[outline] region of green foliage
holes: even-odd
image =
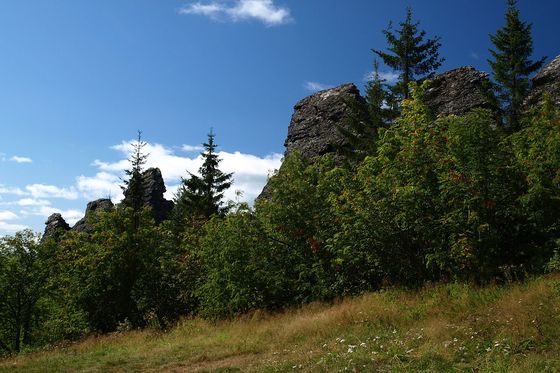
[[[346,145],[338,149],[340,154],[344,156],[345,160],[352,164],[363,160],[366,156],[375,154],[376,150],[376,140],[379,129],[384,127],[391,123],[397,115],[396,103],[393,96],[389,91],[385,80],[380,77],[378,62],[375,60],[373,74],[366,84],[366,94],[365,98],[366,110],[363,109],[359,102],[351,101],[347,103],[350,109],[350,113],[345,119],[341,125],[337,126],[338,131],[343,135],[346,140]]]
[[[545,259],[557,246],[556,242],[560,237],[560,113],[548,98],[542,108],[536,110],[527,118],[523,129],[511,137],[510,141],[519,167],[524,176],[525,192],[520,199],[524,214],[528,219],[536,245],[546,245],[542,255]]]
[[[333,297],[331,285],[333,268],[329,251],[326,242],[336,224],[330,214],[328,200],[331,194],[340,192],[337,175],[339,171],[334,166],[332,158],[328,156],[317,158],[312,164],[302,158],[296,152],[285,159],[279,172],[269,180],[268,186],[272,196],[270,200],[262,200],[257,206],[257,215],[263,223],[267,237],[283,264],[285,275],[290,284],[286,287],[285,303],[300,303]]]
[[[467,278],[478,281],[488,280],[500,275],[500,268],[507,266],[517,266],[520,262],[520,249],[524,249],[525,221],[519,210],[516,198],[521,193],[520,174],[512,163],[513,158],[508,146],[503,143],[504,137],[500,129],[496,127],[493,114],[484,110],[475,110],[460,118],[452,117],[442,120],[446,128],[445,137],[446,147],[445,155],[440,161],[439,181],[442,230],[447,239],[431,257],[448,276]]]
[[[148,155],[143,153],[143,148],[148,144],[142,140],[141,131],[138,131],[137,141],[133,145],[133,153],[129,161],[130,165],[130,169],[125,170],[125,174],[129,178],[123,181],[124,185],[121,187],[124,193],[123,206],[132,208],[136,212],[140,210],[144,205],[144,189],[142,177],[143,166],[145,165]]]
[[[346,269],[344,289],[365,290],[379,287],[383,283],[397,283],[412,284],[426,278],[424,260],[426,246],[434,239],[436,204],[434,199],[438,189],[435,165],[441,153],[442,143],[440,128],[434,125],[429,113],[420,100],[421,91],[412,92],[417,99],[403,103],[403,117],[389,128],[380,131],[377,153],[375,157],[366,158],[342,195],[336,199],[335,212],[343,218],[342,228],[333,239],[333,245]],[[352,271],[358,260],[360,270],[357,274]]]
[[[550,260],[547,264],[547,271],[552,272],[560,272],[560,251],[556,250],[554,254]],[[560,285],[557,286],[559,293],[560,295]],[[558,246],[560,246],[560,242],[557,242]]]
[[[519,131],[521,108],[522,104],[530,89],[529,76],[543,65],[546,58],[542,58],[536,61],[530,60],[533,52],[533,42],[531,32],[532,25],[521,21],[516,0],[508,0],[508,9],[505,15],[506,24],[501,29],[497,30],[495,35],[489,35],[495,49],[491,49],[492,59],[488,61],[492,69],[495,80],[497,84],[498,98],[506,105],[506,123],[511,131]]]
[[[439,49],[441,45],[439,37],[425,40],[426,32],[418,29],[419,22],[413,22],[412,13],[412,8],[408,7],[405,21],[400,23],[400,28],[393,31],[391,22],[387,29],[383,31],[389,46],[387,53],[379,50],[371,50],[383,60],[385,64],[400,73],[400,80],[394,88],[394,92],[402,98],[406,99],[410,98],[409,83],[423,77],[428,76],[440,67],[444,59],[439,57]]]
[[[0,350],[5,354],[80,337],[90,332],[122,331],[142,327],[168,328],[183,316],[201,315],[213,319],[233,317],[257,309],[275,310],[319,300],[328,300],[394,286],[419,287],[430,281],[476,282],[507,282],[545,271],[559,271],[560,228],[560,113],[550,100],[521,120],[522,130],[509,135],[497,125],[493,113],[478,108],[464,115],[434,118],[424,103],[424,94],[430,83],[412,84],[410,98],[401,103],[402,115],[386,126],[384,83],[377,74],[368,89],[368,111],[347,127],[356,147],[350,166],[337,164],[332,154],[305,160],[296,151],[285,158],[280,169],[268,180],[269,199],[257,200],[254,210],[245,204],[222,204],[223,193],[231,184],[231,174],[221,173],[212,131],[208,136],[199,175],[183,181],[173,219],[157,225],[144,201],[141,183],[144,141],[138,138],[126,183],[125,202],[113,211],[89,215],[90,233],[61,232],[40,241],[28,230],[0,240]],[[464,284],[449,285],[430,302],[441,303],[461,294]],[[517,343],[521,350],[533,348],[536,342],[526,336]],[[427,307],[411,310],[408,319],[418,319],[426,315]],[[491,338],[476,342],[492,347]],[[543,326],[535,321],[537,328],[540,334]]]
[[[252,212],[246,208],[241,208],[224,218],[215,217],[205,226],[206,234],[201,242],[200,257],[204,264],[205,273],[203,282],[197,291],[200,299],[202,315],[213,318],[234,316],[258,308],[272,308],[280,300],[286,284],[281,263],[270,246],[263,231],[263,227]]]
[[[44,262],[46,256],[38,242],[38,236],[29,230],[24,230],[13,235],[0,238],[0,354],[7,353],[19,352],[23,346],[30,346],[33,341],[32,334],[36,321],[40,314],[40,300],[45,294],[45,283],[48,269]]]
[[[127,322],[136,327],[148,325],[164,327],[188,311],[181,297],[181,266],[184,262],[179,248],[170,245],[169,233],[162,227],[156,225],[147,207],[136,213],[130,208],[119,208],[114,211],[101,214],[94,226],[94,232],[90,235],[80,234],[69,234],[66,239],[60,243],[58,255],[60,262],[64,264],[59,273],[68,279],[67,285],[71,290],[76,305],[86,313],[91,330],[114,331],[120,323]]]
[[[223,205],[223,194],[232,184],[232,174],[223,173],[219,168],[220,159],[216,152],[217,146],[214,141],[215,135],[211,130],[208,136],[207,142],[203,144],[204,150],[201,154],[203,159],[203,163],[199,170],[200,177],[189,173],[189,178],[183,179],[176,196],[175,201],[176,205],[174,213],[174,219],[181,227],[184,223],[186,218],[201,218],[205,220],[216,214],[221,215],[228,211]]]

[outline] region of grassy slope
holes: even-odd
[[[212,323],[197,319],[185,321],[168,333],[145,331],[131,332],[87,339],[68,347],[28,354],[0,362],[0,371],[31,372],[72,372],[76,371],[99,372],[184,372],[207,371],[227,372],[250,371],[265,372],[300,371],[315,372],[348,370],[352,371],[437,372],[463,371],[504,372],[560,372],[560,276],[548,276],[512,286],[477,289],[462,285],[442,285],[427,287],[419,292],[387,291],[345,300],[334,305],[316,304],[276,315],[257,313],[229,322]]]

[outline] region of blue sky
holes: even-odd
[[[334,0],[110,0],[89,1],[81,0],[1,0],[0,8],[0,235],[28,227],[41,232],[48,214],[59,211],[71,223],[80,218],[88,200],[101,197],[119,198],[119,176],[125,166],[129,144],[140,128],[149,144],[150,164],[161,168],[171,196],[180,176],[199,168],[198,147],[212,126],[217,135],[225,170],[237,172],[235,190],[242,190],[247,201],[253,199],[264,183],[268,172],[279,165],[284,139],[295,102],[318,89],[353,81],[361,88],[374,60],[370,48],[383,49],[387,46],[381,32],[390,20],[401,21],[409,4],[429,36],[442,36],[441,54],[447,59],[440,71],[468,65],[487,71],[489,35],[503,24],[505,0],[432,0],[428,1]],[[551,59],[560,53],[557,37],[560,33],[560,2],[553,0],[519,0],[523,19],[532,22],[536,57],[547,56]],[[382,66],[382,71],[390,77],[392,72]]]

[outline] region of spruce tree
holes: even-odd
[[[530,89],[529,75],[541,68],[546,58],[542,58],[536,61],[530,60],[533,52],[533,43],[531,34],[532,24],[524,22],[520,19],[520,13],[518,9],[516,0],[507,0],[508,9],[505,15],[506,24],[501,29],[497,30],[495,35],[489,36],[496,49],[489,49],[492,56],[488,61],[492,69],[494,78],[497,84],[497,96],[505,107],[506,125],[512,131],[519,130],[519,118],[522,104]]]
[[[386,126],[391,123],[396,116],[395,111],[392,105],[392,95],[387,88],[386,80],[382,78],[379,73],[379,65],[377,61],[374,61],[374,69],[370,78],[366,84],[366,93],[365,97],[366,105],[366,111],[357,101],[351,101],[347,102],[350,112],[343,124],[338,126],[339,132],[343,135],[346,140],[346,144],[337,150],[348,160],[352,163],[361,161],[365,156],[375,154],[376,146],[376,136],[379,128]]]
[[[220,159],[216,152],[217,144],[214,142],[215,136],[212,129],[208,135],[207,142],[203,144],[204,150],[201,154],[203,159],[203,163],[199,169],[199,175],[195,175],[189,172],[189,178],[183,179],[175,199],[176,205],[174,213],[174,220],[179,220],[181,224],[186,217],[207,219],[214,215],[219,215],[224,214],[226,210],[223,205],[223,197],[224,193],[232,184],[232,173],[223,173],[219,168]]]
[[[391,23],[383,32],[389,45],[388,52],[372,49],[372,51],[380,57],[387,66],[400,73],[399,81],[394,88],[394,92],[402,98],[406,99],[410,98],[409,83],[418,79],[429,77],[440,67],[444,59],[439,57],[440,37],[424,40],[427,32],[418,29],[420,22],[413,22],[413,15],[412,8],[408,6],[405,21],[400,23],[400,28],[394,31]]]
[[[144,205],[144,191],[142,175],[144,165],[145,165],[148,155],[143,153],[143,148],[148,144],[141,139],[142,132],[138,131],[137,141],[133,145],[133,153],[129,159],[130,165],[130,169],[125,170],[125,174],[128,178],[123,181],[122,189],[124,194],[124,198],[122,204],[125,207],[130,207],[135,213],[140,211]]]
[[[119,255],[115,264],[118,269],[112,286],[116,294],[114,302],[116,315],[123,321],[127,320],[135,326],[140,326],[143,322],[139,312],[137,304],[133,296],[133,289],[141,272],[142,254],[150,249],[142,235],[142,228],[145,223],[145,191],[142,174],[148,155],[144,153],[143,149],[147,144],[142,138],[142,132],[138,131],[137,141],[132,144],[133,152],[129,159],[130,169],[125,170],[125,174],[128,178],[123,181],[122,189],[125,196],[121,205],[125,208],[122,215],[115,215],[117,230],[125,238],[118,250]],[[130,220],[130,224],[124,223]]]

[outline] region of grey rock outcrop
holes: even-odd
[[[88,221],[90,219],[100,212],[106,212],[110,211],[115,207],[110,199],[98,199],[87,204],[86,210],[84,218],[80,219],[72,228],[73,231],[91,233],[93,232],[93,228]]]
[[[66,222],[59,212],[54,214],[50,215],[47,220],[45,224],[46,225],[44,233],[40,241],[43,242],[49,237],[54,237],[56,238],[58,234],[64,233],[70,230],[70,226]]]
[[[144,192],[143,201],[143,205],[151,207],[153,217],[158,224],[169,217],[170,212],[173,209],[174,203],[164,198],[164,193],[166,192],[166,188],[164,182],[161,172],[159,168],[149,168],[142,173],[142,184]],[[126,197],[123,203],[127,205]]]
[[[169,215],[174,206],[174,203],[164,198],[164,194],[166,190],[165,184],[161,172],[159,168],[148,168],[143,174],[143,184],[145,193],[144,200],[145,205],[150,206],[155,220],[158,224],[169,217]]]
[[[304,158],[310,158],[337,151],[337,147],[345,145],[345,140],[338,130],[336,125],[342,125],[345,117],[349,114],[351,109],[348,105],[349,100],[354,100],[365,109],[365,101],[360,95],[358,88],[353,84],[349,83],[330,89],[321,91],[303,99],[295,105],[285,144],[287,155],[294,151],[299,151]]]
[[[289,127],[287,137],[284,144],[286,156],[295,151],[299,152],[303,158],[309,159],[329,153],[334,153],[341,147],[347,144],[346,140],[338,130],[338,126],[344,125],[345,118],[355,109],[349,106],[349,102],[355,102],[358,110],[367,110],[365,101],[355,84],[347,83],[334,88],[321,91],[307,97],[296,103]],[[270,191],[267,183],[256,200],[266,200],[270,198]]]
[[[475,108],[485,108],[491,110],[496,110],[496,106],[492,104],[490,89],[490,84],[487,73],[475,69],[472,67],[468,66],[454,69],[435,76],[431,80],[430,88],[425,92],[425,101],[427,105],[432,111],[434,115],[462,115]]]
[[[554,60],[542,68],[532,80],[533,88],[525,102],[525,107],[528,108],[540,104],[544,98],[545,93],[549,94],[556,105],[560,107],[560,56],[557,56]]]

